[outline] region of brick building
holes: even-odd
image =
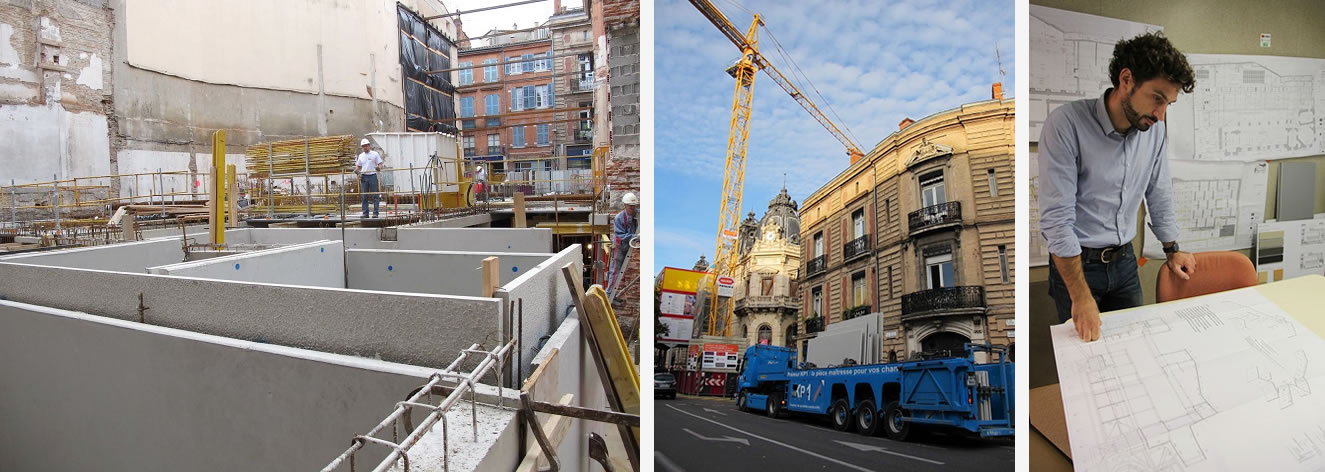
[[[552,170],[559,167],[554,156],[555,145],[552,131],[556,98],[553,73],[552,42],[547,29],[541,28],[533,31],[504,34],[500,31],[489,32],[481,45],[458,51],[457,92],[457,115],[460,121],[462,147],[465,156],[479,161],[492,161],[492,174],[521,170]]]
[[[1014,100],[993,100],[968,104],[915,121],[903,120],[898,131],[880,142],[873,150],[804,200],[801,210],[802,261],[800,282],[801,312],[800,348],[827,324],[874,312],[883,313],[882,351],[903,360],[921,355],[949,352],[959,355],[965,342],[1011,345],[1015,341],[1013,293],[1014,204],[1013,191],[1014,141]]]
[[[557,57],[554,61],[556,109],[553,137],[558,144],[556,155],[564,156],[563,169],[588,169],[592,168],[593,135],[594,43],[592,33],[592,23],[584,8],[563,8],[557,5],[557,12],[546,22],[551,33],[552,49]]]

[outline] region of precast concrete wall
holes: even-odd
[[[178,263],[184,261],[184,252],[179,238],[166,238],[99,246],[14,255],[0,258],[0,262],[12,262],[57,267],[63,267],[128,272],[142,272],[148,267]]]
[[[347,288],[352,289],[481,297],[483,285],[481,268],[483,259],[496,256],[499,261],[499,282],[504,285],[533,270],[541,263],[554,256],[553,254],[400,250],[361,250],[351,249],[346,252],[346,262],[348,269]]]
[[[461,350],[477,342],[489,347],[502,337],[500,299],[397,293],[268,284],[6,263],[0,263],[0,299],[28,303],[133,321],[143,319],[146,323],[214,335],[430,367],[443,367]]]
[[[428,378],[431,369],[224,338],[14,302],[0,302],[0,431],[0,470],[37,472],[83,470],[112,471],[182,470],[199,471],[267,471],[319,470],[347,448],[355,434],[364,434]],[[385,449],[368,447],[359,458],[359,465],[382,460]],[[509,422],[513,415],[508,415],[488,419]],[[480,415],[493,416],[487,408]]]
[[[503,284],[495,295],[502,300],[502,306],[507,312],[504,331],[515,335],[519,341],[519,353],[516,357],[519,383],[534,371],[530,363],[539,350],[539,343],[542,338],[553,333],[573,309],[574,301],[561,270],[567,264],[573,264],[576,276],[582,275],[582,263],[581,246],[576,244],[543,261],[511,282]],[[516,312],[511,312],[511,302],[516,302]]]
[[[584,327],[574,313],[560,324],[532,360],[533,368],[543,367],[544,372],[534,385],[530,394],[533,400],[555,403],[566,393],[574,394],[573,405],[603,410],[610,410],[604,385],[581,333]],[[624,446],[617,427],[611,424],[578,419],[572,421],[565,439],[559,444],[557,452],[563,470],[589,470],[590,462],[582,452],[588,448],[587,436],[591,432],[599,433],[609,444],[609,449],[622,450]],[[612,457],[617,470],[630,470],[629,461],[624,457]],[[544,415],[539,414],[540,421]]]
[[[399,249],[424,250],[473,251],[531,252],[536,253],[553,251],[553,238],[551,229],[529,228],[400,228],[398,232]]]
[[[147,272],[153,274],[252,282],[335,288],[345,288],[345,262],[341,241],[317,241],[272,249],[248,252],[196,261],[148,268]]]

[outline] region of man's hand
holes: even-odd
[[[1085,342],[1091,342],[1099,339],[1101,323],[1099,310],[1096,303],[1092,297],[1086,297],[1085,300],[1072,302],[1072,317],[1078,335]]]
[[[1196,259],[1191,253],[1179,251],[1169,255],[1166,263],[1168,264],[1170,269],[1177,274],[1180,279],[1185,280],[1189,280],[1191,275],[1196,271]]]

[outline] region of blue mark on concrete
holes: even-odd
[[[512,268],[512,272],[518,272],[518,267],[514,266]]]
[[[393,267],[392,265],[388,265],[388,271],[393,271]]]
[[[508,245],[508,249],[511,249],[511,245]]]
[[[324,252],[323,253],[325,252],[325,248],[320,248],[320,252]]]
[[[236,263],[234,267],[235,267],[235,270],[239,270],[240,268],[240,264],[238,263]]]

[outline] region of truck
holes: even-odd
[[[843,431],[855,430],[862,435],[876,435],[881,428],[889,439],[904,441],[913,436],[913,425],[923,425],[927,428],[944,428],[982,437],[1012,436],[1015,432],[1014,413],[1014,365],[1007,358],[1006,347],[965,343],[965,356],[819,368],[796,364],[796,351],[790,348],[760,344],[747,347],[739,366],[737,408],[744,411],[762,411],[774,419],[790,413],[828,417],[835,429]],[[980,352],[987,353],[986,357],[998,359],[978,364],[975,355]]]

